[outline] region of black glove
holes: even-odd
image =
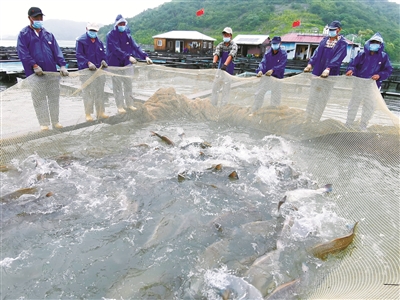
[[[225,64],[221,67],[221,71],[222,70],[226,71],[227,66]]]
[[[217,63],[214,63],[213,61],[212,67],[213,69],[217,68]]]

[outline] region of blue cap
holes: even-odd
[[[279,36],[274,36],[272,40],[271,39],[271,43],[276,44],[282,43],[281,42],[281,37]]]
[[[331,22],[329,26],[329,30],[334,30],[338,28],[341,28],[342,27],[340,22],[336,20],[332,22]]]

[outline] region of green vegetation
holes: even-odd
[[[195,30],[216,38],[218,43],[222,40],[221,31],[226,26],[232,27],[234,34],[257,34],[282,35],[293,31],[306,33],[313,32],[322,32],[324,26],[334,20],[340,20],[343,27],[341,33],[350,39],[362,44],[376,32],[380,32],[385,40],[385,49],[393,62],[400,62],[400,5],[386,0],[355,0],[351,1],[319,0],[272,0],[268,1],[262,0],[173,0],[153,9],[149,9],[132,18],[127,18],[133,36],[138,43],[145,44],[153,44],[152,36],[173,30]],[[107,32],[112,29],[113,23],[100,29],[99,36],[104,40]],[[301,20],[301,27],[292,28],[292,23],[296,20]],[[204,7],[204,15],[197,17],[195,12]]]

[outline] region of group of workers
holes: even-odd
[[[42,130],[49,130],[50,123],[53,128],[59,129],[63,127],[59,121],[59,102],[60,90],[58,78],[52,77],[43,79],[44,72],[57,72],[57,65],[60,66],[60,76],[69,76],[64,57],[54,36],[43,27],[43,11],[37,7],[31,7],[28,12],[29,25],[22,29],[18,37],[17,46],[18,55],[22,63],[27,77],[33,74],[37,75],[32,82],[31,94],[36,115]],[[106,49],[97,35],[100,26],[92,22],[87,24],[86,32],[76,40],[76,56],[79,70],[87,69],[93,71],[110,66],[123,67],[137,63],[137,59],[146,60],[147,64],[152,64],[152,60],[148,56],[137,44],[132,37],[126,21],[121,15],[117,15],[113,29],[107,35]],[[83,91],[85,113],[87,121],[93,121],[93,106],[99,119],[109,118],[105,113],[103,93],[105,82],[104,76],[98,76],[95,82],[89,84]],[[127,71],[123,71],[120,77],[112,77],[113,92],[119,114],[126,113],[126,109],[135,110],[132,93],[132,80],[126,76]],[[80,77],[82,82],[86,82],[90,75]]]
[[[339,21],[332,21],[329,26],[328,35],[322,39],[305,68],[303,72],[310,72],[317,77],[325,78],[340,75],[340,69],[342,62],[347,55],[347,43],[340,33],[342,26]],[[375,81],[380,90],[382,81],[388,79],[392,72],[393,68],[388,56],[384,51],[384,40],[379,32],[373,35],[365,44],[363,49],[349,64],[345,75],[371,79]],[[272,76],[279,79],[283,78],[287,60],[286,51],[281,48],[281,39],[278,35],[271,39],[271,47],[266,52],[256,71],[257,77],[266,76]],[[334,82],[325,81],[326,89],[317,88],[318,81],[312,80],[310,95],[306,110],[307,122],[319,122],[330,96]],[[214,67],[219,60],[219,68],[233,75],[234,67],[233,61],[237,53],[237,46],[232,40],[232,29],[228,27],[223,30],[223,41],[216,48],[213,60]],[[354,85],[351,99],[349,103],[346,126],[353,126],[360,103],[364,101],[359,128],[364,131],[375,110],[375,102],[371,99],[364,99],[359,96],[361,87]],[[279,84],[268,86],[261,82],[256,92],[251,115],[262,106],[265,94],[269,89],[271,92],[271,105],[280,105],[281,89]],[[216,91],[221,84],[217,79],[213,84]],[[218,97],[213,94],[212,103],[218,105]],[[225,102],[226,94],[222,101],[223,106]]]
[[[43,71],[56,72],[58,64],[61,76],[68,76],[65,59],[54,36],[43,27],[43,14],[41,9],[37,7],[31,7],[28,11],[29,25],[22,29],[18,37],[17,50],[27,76],[36,75],[32,85],[31,94],[36,114],[42,130],[49,130],[50,123],[55,128],[62,128],[59,119],[59,97],[60,91],[58,78],[43,79]],[[137,44],[132,37],[126,21],[121,15],[117,15],[113,29],[107,33],[106,49],[97,35],[100,26],[95,23],[88,23],[85,33],[76,40],[76,56],[79,70],[87,69],[93,71],[110,66],[123,67],[137,63],[137,59],[146,60],[147,64],[153,64],[148,56]],[[329,26],[329,35],[323,38],[304,70],[322,78],[339,75],[342,62],[347,54],[347,43],[340,33],[342,27],[340,21],[333,21]],[[375,80],[379,89],[382,82],[390,76],[393,69],[388,56],[384,51],[384,43],[380,34],[376,33],[365,43],[364,48],[348,65],[346,76],[355,76]],[[267,50],[255,72],[258,77],[271,76],[279,79],[283,78],[287,60],[287,55],[285,50],[281,48],[281,39],[278,35],[271,39],[271,47]],[[232,39],[233,33],[231,27],[227,27],[222,31],[223,41],[217,45],[213,57],[213,67],[227,72],[232,75],[234,71],[234,60],[237,54],[238,46]],[[99,119],[109,118],[105,113],[103,93],[105,82],[104,76],[99,76],[96,80],[96,84],[90,83],[84,90],[84,104],[86,121],[93,121],[93,106]],[[119,114],[126,113],[126,109],[135,110],[132,93],[132,82],[127,73],[122,72],[122,76],[112,77],[113,92]],[[322,94],[316,95],[310,92],[310,98],[306,109],[307,121],[319,121],[329,98],[333,85],[324,90]],[[255,95],[251,116],[262,106],[266,90],[271,90],[272,97],[271,104],[276,106],[280,104],[281,89],[279,84],[274,87],[267,87],[262,81]],[[219,80],[214,80],[211,102],[214,106],[218,106],[218,91],[224,89],[229,91],[229,83],[223,81],[219,75]],[[351,126],[355,119],[357,111],[361,101],[359,97],[352,97],[349,104],[349,111],[346,124]],[[374,104],[364,99],[364,107],[369,105],[368,109],[363,109],[360,125],[361,129],[365,129],[374,109]],[[91,75],[81,76],[82,83],[87,82]],[[229,100],[223,97],[222,106]],[[352,94],[357,95],[356,86]],[[313,90],[313,80],[310,88]],[[314,88],[314,92],[321,89]]]

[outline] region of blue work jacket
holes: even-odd
[[[19,34],[17,44],[17,49],[18,55],[23,65],[27,77],[34,73],[33,66],[36,64],[41,67],[43,71],[57,72],[57,68],[56,65],[60,66],[65,66],[66,64],[63,54],[53,34],[44,29],[40,30],[38,36],[30,26],[23,28]]]
[[[353,76],[364,78],[370,78],[376,74],[380,76],[379,80],[375,81],[379,89],[380,88],[383,80],[386,80],[391,75],[393,68],[388,55],[384,51],[384,44],[382,43],[379,50],[373,54],[369,51],[369,41],[367,41],[364,46],[364,51],[361,51],[350,63],[346,71],[353,70]]]
[[[329,76],[335,76],[340,75],[340,67],[344,58],[346,57],[347,53],[347,43],[342,35],[333,48],[326,47],[326,44],[329,38],[330,37],[325,37],[320,43],[314,53],[309,62],[313,66],[312,75],[320,76],[326,68],[330,68]]]
[[[130,64],[129,57],[132,56],[144,60],[148,56],[136,43],[133,39],[128,28],[123,32],[119,32],[117,26],[107,34],[106,41],[107,49],[106,49],[108,65],[113,66],[121,67],[126,66]]]
[[[275,53],[273,51],[271,47],[264,55],[264,56],[257,69],[256,68],[256,72],[257,74],[260,70],[264,74],[269,70],[273,69],[273,72],[271,76],[278,78],[282,78],[284,77],[284,73],[287,61],[287,55],[286,51],[280,48],[278,49],[277,53]]]
[[[79,70],[88,68],[88,62],[92,63],[98,68],[100,67],[102,59],[106,61],[106,55],[105,48],[102,42],[96,37],[93,42],[86,32],[76,40],[76,56]]]

